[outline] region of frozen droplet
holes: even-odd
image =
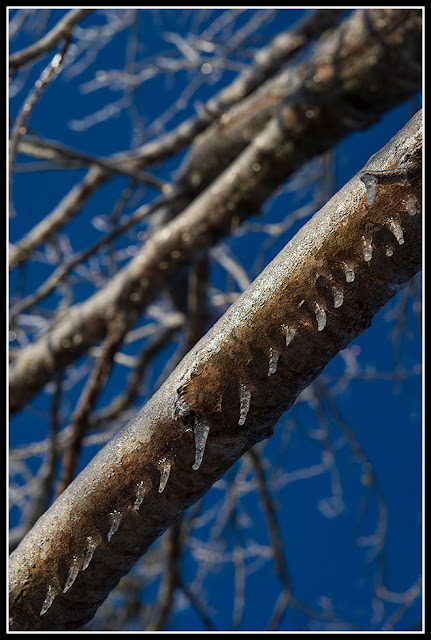
[[[415,199],[411,196],[408,196],[406,202],[407,211],[410,216],[412,216],[416,215],[417,211]]]
[[[87,539],[87,545],[86,549],[83,563],[82,570],[83,571],[87,569],[93,557],[94,552],[96,545],[94,540],[92,536],[87,536],[86,541]]]
[[[41,616],[45,614],[48,610],[49,609],[58,593],[58,589],[57,586],[51,585],[49,585],[46,597],[43,604],[39,614]]]
[[[362,175],[361,179],[364,184],[366,190],[367,200],[367,205],[370,206],[373,204],[376,193],[377,181],[377,177],[367,174],[363,176]]]
[[[271,346],[269,349],[269,362],[268,377],[269,377],[275,373],[277,369],[278,362],[279,356],[280,355],[279,351],[275,349]]]
[[[246,384],[242,383],[240,385],[240,414],[238,423],[240,426],[244,425],[246,420],[250,405],[251,396],[251,392],[249,388]]]
[[[385,253],[387,257],[391,257],[393,255],[394,251],[394,249],[392,245],[387,245]]]
[[[135,501],[133,505],[133,509],[137,511],[138,511],[143,501],[146,490],[146,488],[142,480],[141,482],[137,484],[137,489]]]
[[[344,295],[342,290],[337,288],[338,287],[334,286],[331,288],[333,289],[334,301],[334,308],[339,308],[343,303],[344,299]]]
[[[169,476],[171,468],[171,462],[165,458],[159,459],[159,466],[161,470],[161,475],[158,492],[162,493],[167,483]]]
[[[79,566],[79,561],[77,556],[73,556],[72,562],[69,571],[67,579],[65,585],[63,589],[63,593],[65,593],[73,584],[79,572],[80,567]]]
[[[343,262],[343,266],[345,274],[345,278],[347,283],[353,282],[355,279],[355,273],[353,265],[345,262]]]
[[[200,468],[204,453],[207,439],[209,433],[210,427],[208,423],[204,420],[201,420],[197,418],[195,422],[194,428],[195,442],[195,461],[192,467],[193,470],[197,470]]]
[[[315,312],[317,323],[317,327],[318,331],[322,331],[325,328],[326,324],[326,313],[324,309],[316,302],[315,303]]]
[[[113,511],[110,515],[111,522],[111,526],[107,536],[108,541],[110,541],[113,536],[117,531],[119,527],[122,516],[122,513],[117,511]]]
[[[362,236],[363,250],[363,254],[364,260],[368,262],[371,261],[372,257],[373,248],[372,247],[372,242],[371,238],[368,238],[364,236]]]
[[[400,224],[394,218],[390,218],[387,222],[387,225],[395,237],[397,241],[401,246],[404,242],[403,230]]]
[[[282,329],[285,333],[286,345],[287,346],[291,343],[296,333],[296,328],[291,326],[290,327],[286,325],[282,325]]]

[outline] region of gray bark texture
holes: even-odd
[[[69,309],[66,316],[59,319],[50,332],[20,352],[14,361],[10,374],[10,414],[20,410],[61,370],[82,356],[89,348],[102,340],[113,317],[123,313],[137,316],[179,273],[197,261],[205,252],[246,218],[256,213],[278,186],[308,161],[331,148],[342,138],[375,122],[386,111],[408,98],[421,87],[421,10],[376,9],[355,11],[337,27],[323,34],[303,65],[290,66],[264,84],[241,103],[231,108],[196,140],[180,172],[179,180],[181,208],[169,214],[175,218],[158,229],[136,255],[107,285],[85,301]],[[90,191],[106,177],[106,171],[98,168],[89,171],[86,180],[69,195],[68,214],[76,213]],[[44,220],[37,236],[46,239],[45,229],[52,226],[52,221]],[[26,255],[25,241],[13,251],[18,265],[20,252]],[[64,214],[55,218],[55,229],[67,218]],[[135,166],[140,166],[138,158],[134,157]]]
[[[391,141],[369,160],[363,171],[351,179],[296,235],[204,337],[194,347],[140,412],[103,448],[38,521],[10,557],[10,604],[11,630],[74,630],[89,621],[103,600],[149,546],[191,505],[198,500],[229,467],[257,442],[270,436],[281,415],[291,407],[298,395],[353,338],[365,331],[380,308],[421,269],[421,185],[422,117],[419,111]]]

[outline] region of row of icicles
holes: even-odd
[[[95,539],[89,535],[86,539],[86,548],[82,562],[77,556],[73,556],[66,582],[62,592],[66,593],[74,583],[80,571],[85,571],[91,562],[96,546]],[[194,426],[195,444],[195,460],[192,468],[197,471],[201,465],[210,428],[209,424],[203,419],[196,418]],[[246,383],[240,383],[240,409],[238,425],[244,425],[250,408],[251,392]],[[168,481],[171,468],[171,461],[164,457],[157,462],[161,474],[158,492],[162,493]],[[114,510],[110,515],[110,528],[106,536],[109,543],[119,527],[122,517],[122,512]],[[280,351],[270,346],[268,356],[268,378],[276,373]],[[404,244],[404,239],[402,225],[391,217],[386,224],[400,245]],[[39,615],[44,615],[61,589],[53,585],[49,585],[47,594]],[[326,325],[326,314],[325,309],[315,301],[314,309],[318,331],[322,331]],[[142,481],[137,484],[136,493],[133,509],[138,512],[144,498],[147,488]],[[362,236],[362,249],[364,261],[369,262],[372,258],[372,241],[370,237]],[[282,325],[286,346],[290,345],[298,329],[294,326]],[[353,264],[344,262],[343,266],[346,282],[351,283],[356,278]],[[333,285],[334,308],[340,307],[343,303],[343,291]],[[416,205],[413,197],[409,196],[405,204],[408,214],[412,216],[416,214]],[[368,206],[373,203],[375,192],[375,186],[373,182],[369,186],[365,185],[367,190]],[[394,250],[392,246],[388,245],[385,252],[387,256],[392,256]]]

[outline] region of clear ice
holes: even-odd
[[[365,236],[362,236],[363,248],[363,252],[364,260],[368,262],[371,261],[372,257],[372,253],[373,249],[372,248],[372,242],[370,238],[366,238]]]
[[[271,346],[269,349],[269,362],[268,377],[269,377],[275,373],[277,369],[278,362],[279,356],[280,355],[279,351],[275,349]]]
[[[344,298],[343,291],[334,286],[333,285],[334,304],[334,308],[338,308],[343,304]]]
[[[345,263],[343,263],[343,266],[345,274],[345,278],[347,283],[353,282],[355,278],[355,274],[353,265]]]
[[[407,211],[410,216],[414,216],[417,212],[416,205],[414,198],[412,196],[408,196],[406,203]]]
[[[195,461],[192,467],[193,470],[198,470],[201,465],[205,449],[206,443],[210,428],[209,424],[203,420],[196,419],[194,427],[195,443]]]
[[[111,526],[107,536],[108,541],[110,541],[113,536],[117,531],[119,527],[122,516],[122,513],[117,511],[113,511],[110,515],[111,521]]]
[[[138,511],[143,501],[146,490],[146,488],[142,480],[141,482],[137,484],[137,489],[135,501],[133,505],[133,509],[137,511]]]
[[[67,579],[65,585],[63,589],[63,593],[65,593],[73,584],[74,583],[79,572],[79,562],[77,556],[73,556],[72,563],[70,567]]]
[[[93,557],[94,552],[96,545],[94,540],[92,536],[87,536],[87,546],[86,548],[82,570],[83,571],[88,567]]]
[[[326,313],[324,309],[316,302],[315,303],[315,312],[317,323],[317,327],[318,331],[322,331],[325,328],[326,324]]]
[[[159,487],[158,492],[162,493],[167,483],[169,477],[171,466],[171,462],[166,459],[167,458],[163,458],[159,460],[159,465],[161,468],[161,475]]]
[[[251,392],[247,385],[241,382],[240,389],[240,415],[238,423],[241,426],[245,424],[246,418],[249,410],[251,397]]]
[[[41,616],[45,614],[48,610],[52,604],[58,592],[58,588],[52,585],[49,585],[47,594],[39,614]]]
[[[373,204],[375,198],[376,192],[377,182],[377,178],[371,175],[364,175],[361,179],[364,184],[366,190],[367,200],[367,205],[370,206]]]
[[[387,223],[388,226],[391,231],[400,245],[402,245],[404,242],[403,230],[401,226],[394,218],[390,218]]]
[[[288,346],[292,341],[296,333],[296,329],[294,327],[290,327],[282,324],[282,328],[285,333],[286,339],[286,346]]]

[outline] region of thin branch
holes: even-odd
[[[62,63],[70,42],[69,37],[65,42],[61,53],[55,55],[50,62],[45,68],[26,99],[15,121],[11,134],[9,153],[9,193],[11,193],[12,187],[12,180],[19,141],[21,137],[26,131],[26,126],[35,105],[51,80],[60,72]]]
[[[72,435],[70,444],[64,455],[62,478],[57,489],[56,496],[60,495],[72,481],[75,474],[83,438],[88,426],[90,413],[101,391],[105,385],[113,364],[114,358],[127,330],[127,323],[124,317],[118,316],[110,321],[108,331],[102,348],[102,352],[95,363],[93,370],[80,397],[77,407],[72,418]]]

